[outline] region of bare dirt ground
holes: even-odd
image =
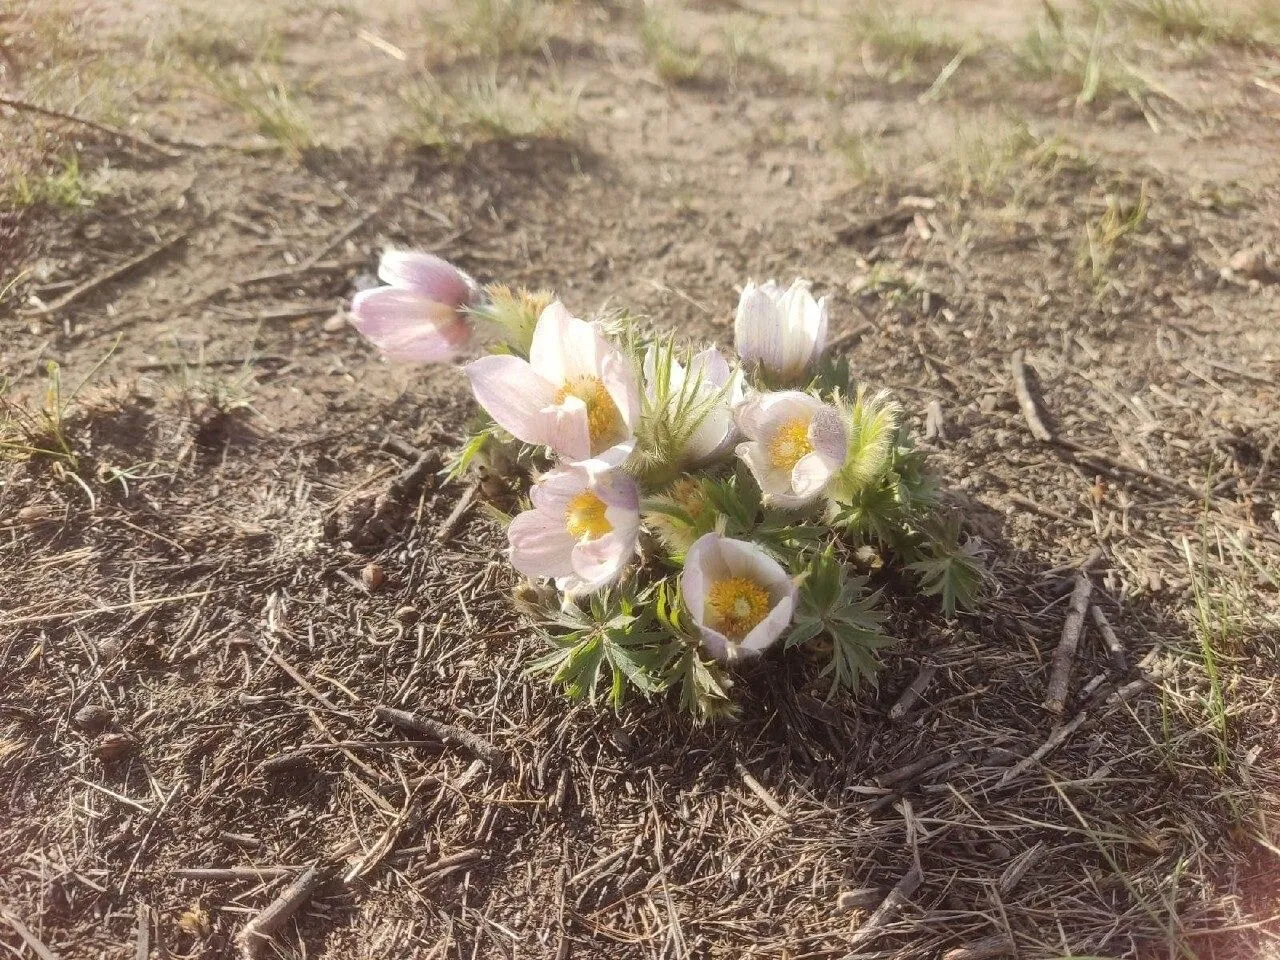
[[[342,865],[266,951],[288,957],[1258,957],[1280,941],[1280,620],[1280,286],[1280,60],[1276,8],[1144,2],[1073,6],[974,0],[882,15],[844,3],[714,0],[651,8],[621,2],[257,3],[8,0],[0,20],[0,132],[0,373],[6,375],[0,517],[0,945],[17,957],[229,957],[241,929],[309,864],[336,856]],[[456,370],[390,370],[343,320],[344,303],[389,243],[439,251],[482,279],[554,287],[576,313],[620,301],[691,338],[728,340],[737,286],[749,277],[808,275],[832,300],[834,335],[860,377],[898,391],[991,556],[991,597],[981,612],[947,624],[932,605],[893,591],[896,648],[876,690],[829,704],[807,664],[783,661],[739,679],[747,708],[740,723],[695,728],[664,702],[607,710],[571,705],[520,669],[539,649],[510,606],[501,529],[478,510],[438,537],[464,486],[428,483],[372,542],[349,535],[351,507],[386,489],[405,464],[382,439],[445,451],[461,437],[471,408]],[[1116,663],[1091,620],[1062,718],[1040,706],[1077,569],[1088,559],[1094,600],[1124,647]],[[382,704],[466,728],[499,751],[498,760],[388,725],[373,713]],[[1056,442],[1033,438],[1015,400],[1009,357],[1025,349]],[[60,448],[38,421],[54,360],[61,366]]]

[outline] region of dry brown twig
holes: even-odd
[[[36,315],[45,315],[57,312],[77,300],[116,280],[120,279],[149,262],[159,257],[186,239],[189,234],[182,232],[149,248],[145,251],[79,284],[52,302],[33,309],[29,312]]]
[[[1011,365],[1015,392],[1021,411],[1033,436],[1042,442],[1051,443],[1055,440],[1054,434],[1045,422],[1043,410],[1040,403],[1032,391],[1028,377],[1024,350],[1020,348],[1012,352]]]
[[[1049,711],[1056,714],[1062,713],[1065,707],[1068,686],[1087,612],[1093,584],[1086,572],[1077,572],[1074,587],[1060,641],[1054,653],[1044,706]]]
[[[500,768],[505,765],[506,759],[503,752],[485,739],[460,727],[422,717],[407,711],[384,705],[379,705],[374,708],[375,717],[385,722],[429,736],[444,743],[462,746],[489,765]]]
[[[0,96],[0,104],[24,112],[34,113],[46,117],[76,124],[134,144],[157,153],[169,159],[178,159],[184,157],[184,153],[161,145],[151,140],[118,128],[74,114],[40,106],[31,102],[12,97]]]

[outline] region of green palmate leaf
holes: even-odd
[[[917,575],[922,593],[931,596],[939,596],[946,616],[953,617],[957,609],[970,611],[976,608],[987,574],[983,557],[985,551],[977,538],[969,538],[961,544],[958,519],[945,523],[937,539],[926,540],[921,547],[924,558],[908,565],[908,569]]]
[[[699,723],[737,716],[738,708],[729,695],[731,681],[721,666],[713,660],[703,657],[698,647],[692,644],[681,644],[674,652],[665,676],[666,682],[677,689],[680,707]]]
[[[530,672],[551,674],[552,681],[564,687],[566,694],[573,699],[585,698],[594,704],[600,698],[602,682],[607,685],[608,696],[615,708],[620,707],[629,688],[647,697],[666,688],[664,674],[670,655],[666,648],[667,633],[655,619],[653,599],[655,591],[651,588],[636,597],[620,592],[602,591],[591,596],[586,608],[571,603],[558,613],[551,613],[540,626],[554,649],[529,665]]]
[[[866,578],[850,574],[835,553],[833,545],[829,545],[812,557],[801,584],[797,612],[785,643],[788,648],[799,645],[808,645],[816,649],[830,646],[830,659],[822,674],[832,678],[832,695],[841,690],[854,691],[865,678],[873,680],[881,665],[877,652],[895,642],[881,631],[881,627],[887,615],[876,607],[881,592],[866,593]]]

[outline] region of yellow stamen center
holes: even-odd
[[[731,640],[737,641],[742,639],[765,618],[770,608],[769,592],[753,580],[743,577],[732,577],[711,583],[706,599],[706,617],[708,624]]]
[[[585,404],[587,411],[588,428],[592,453],[598,453],[625,438],[625,430],[620,411],[601,379],[594,376],[580,376],[567,379],[556,395],[555,402],[560,405],[569,396],[576,397]]]
[[[594,540],[612,531],[613,527],[606,515],[607,506],[601,498],[591,491],[587,490],[574,496],[568,503],[566,515],[566,528],[570,535],[579,540]]]
[[[814,450],[809,435],[810,422],[802,418],[796,418],[781,425],[768,445],[769,460],[774,467],[783,470],[791,470],[799,460]]]

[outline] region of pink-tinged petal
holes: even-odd
[[[847,456],[847,433],[841,418],[833,408],[826,407],[815,415],[810,424],[809,437],[814,449],[814,453],[821,457],[831,471],[838,470],[844,463]]]
[[[747,362],[759,362],[768,370],[780,370],[786,359],[786,344],[784,320],[774,300],[761,289],[754,289],[749,286],[744,292],[740,300],[735,318],[735,347],[740,358]]]
[[[541,314],[535,329],[530,348],[530,362],[538,372],[554,383],[561,384],[574,377],[600,377],[603,357],[613,350],[599,331],[596,325],[572,316],[560,301],[553,301]]]
[[[569,395],[562,402],[550,405],[542,410],[544,443],[556,453],[572,462],[586,461],[591,455],[589,423],[586,404],[579,398]]]
[[[390,359],[405,362],[446,362],[455,358],[465,346],[470,330],[452,309],[413,292],[389,287],[376,287],[356,294],[351,307],[352,322],[356,329]]]
[[[598,372],[607,392],[618,409],[624,424],[629,432],[634,430],[640,418],[641,405],[638,386],[634,369],[630,361],[620,352],[606,347],[609,351],[602,356]]]
[[[395,287],[413,291],[435,301],[457,307],[469,302],[475,291],[474,282],[464,273],[440,257],[420,251],[387,251],[381,257],[378,269],[378,276],[383,282]]]
[[[533,370],[527,362],[509,355],[490,355],[471,362],[464,367],[477,401],[502,428],[523,442],[542,445],[547,442],[547,419],[543,412],[555,402],[556,388]]]
[[[551,470],[539,477],[530,490],[530,498],[535,508],[546,513],[562,522],[567,511],[569,501],[589,487],[591,480],[587,471],[575,466],[567,466]]]
[[[620,530],[611,532],[595,540],[580,542],[573,548],[572,557],[573,572],[587,584],[596,589],[614,580],[621,572],[634,553],[637,539],[635,531]]]
[[[531,510],[520,514],[512,522],[507,530],[513,567],[527,577],[562,577],[574,573],[572,558],[575,540],[554,518],[539,510]]]
[[[794,614],[795,601],[794,590],[783,596],[772,608],[763,620],[758,624],[737,644],[735,653],[743,657],[758,656],[778,641],[791,622]]]
[[[609,470],[597,474],[594,478],[593,490],[609,508],[636,514],[639,508],[639,489],[634,479],[620,470]]]
[[[804,456],[796,463],[792,471],[791,482],[792,491],[796,497],[807,500],[818,496],[826,486],[834,471],[815,451]]]

